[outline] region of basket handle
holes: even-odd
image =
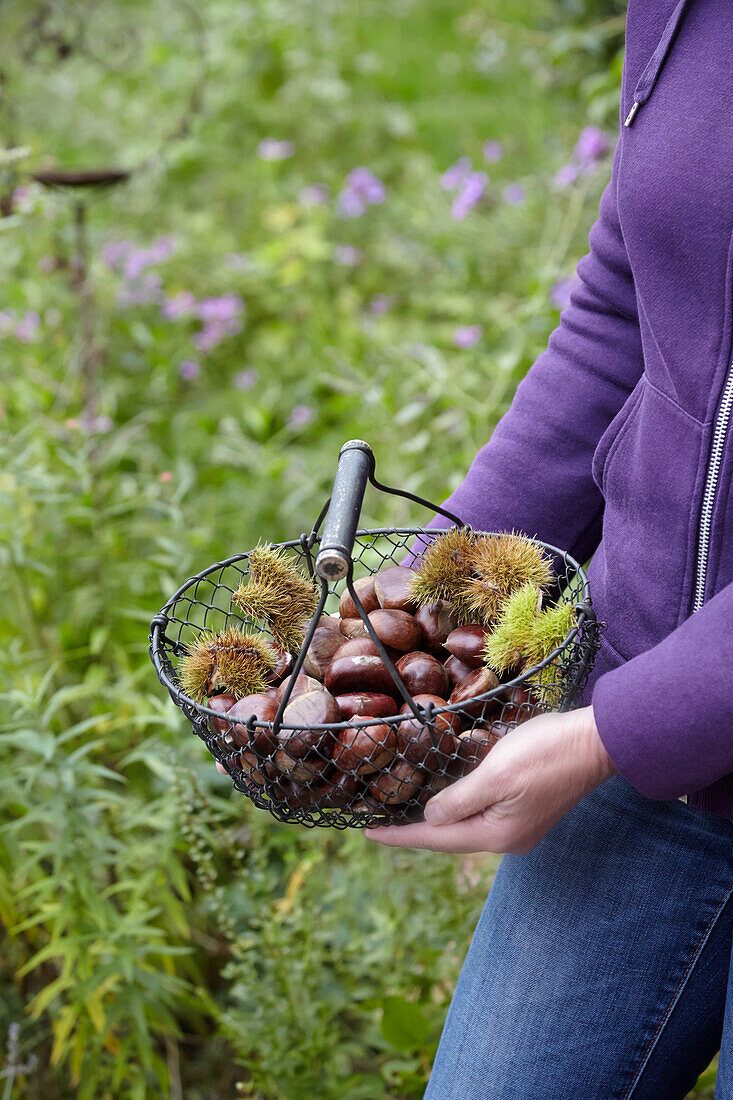
[[[361,440],[350,440],[342,446],[340,453],[330,501],[318,552],[315,562],[315,570],[318,576],[332,583],[341,579],[347,575],[352,564],[352,552],[366,486],[374,467],[374,455],[368,444]]]

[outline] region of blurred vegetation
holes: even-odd
[[[601,151],[570,182],[557,178],[586,126],[612,135],[616,120],[622,25],[619,3],[539,0],[287,0],[49,4],[17,1],[3,6],[0,182],[1,514],[0,918],[3,924],[0,1036],[7,1036],[2,1098],[245,1097],[351,1099],[421,1095],[460,963],[495,863],[375,850],[358,835],[326,835],[277,825],[232,792],[161,691],[146,657],[148,619],[187,575],[264,537],[291,537],[309,526],[327,495],[339,445],[355,435],[373,443],[381,478],[438,500],[459,482],[555,324],[609,168]],[[35,172],[113,166],[133,171],[128,182],[105,189],[49,187],[32,182]],[[442,176],[462,156],[489,177],[476,204],[458,219]],[[425,515],[374,494],[366,500],[365,523],[422,521]],[[343,213],[359,165],[370,168],[376,189],[357,217]]]

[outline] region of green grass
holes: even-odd
[[[515,2],[266,0],[247,6],[216,0],[199,5],[207,69],[201,109],[187,118],[187,132],[153,157],[162,135],[180,119],[202,60],[178,5],[119,2],[107,7],[112,22],[140,29],[118,72],[75,48],[62,60],[39,31],[28,55],[27,4],[9,5],[0,56],[6,141],[28,153],[0,158],[0,195],[11,214],[0,219],[0,273],[3,370],[0,456],[0,658],[4,685],[0,738],[0,913],[5,934],[0,975],[0,1037],[20,1022],[20,1062],[8,1093],[14,1097],[230,1097],[236,1091],[265,1099],[421,1096],[457,971],[495,864],[372,849],[358,836],[324,835],[276,825],[230,790],[160,689],[146,656],[148,619],[185,577],[216,559],[308,529],[328,493],[340,444],[357,435],[373,443],[380,478],[437,500],[459,482],[558,318],[549,292],[581,256],[608,164],[566,192],[550,185],[589,120],[613,129],[619,21],[605,5],[574,24],[570,6]],[[132,283],[105,262],[105,245],[129,238],[139,247],[170,236],[176,253],[150,266],[164,294],[238,295],[246,306],[241,328],[207,353],[196,353],[194,319],[165,320],[158,302],[125,305]],[[126,185],[88,198],[89,301],[74,282],[73,195],[33,187],[13,205],[9,196],[41,165],[137,164],[152,158]],[[461,155],[479,167],[486,138],[504,146],[483,202],[462,221],[453,221],[441,174]],[[386,199],[355,220],[337,217],[334,198],[349,171],[363,163],[385,181]],[[364,523],[422,522],[427,516],[392,499],[367,494]],[[294,142],[294,156],[275,164],[257,158],[257,143],[269,136]],[[327,205],[305,207],[298,192],[316,182],[331,189]],[[455,347],[454,329],[478,323],[484,334],[470,350]],[[503,187],[518,183],[527,191],[524,205],[507,206]],[[359,266],[339,265],[337,247],[359,248]],[[91,23],[88,39],[103,52],[110,42]],[[199,377],[181,378],[180,364],[194,358]],[[13,331],[27,312],[31,317],[25,343]],[[390,297],[384,314],[370,308],[375,294]]]

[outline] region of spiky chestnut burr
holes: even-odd
[[[525,671],[545,660],[554,649],[561,645],[574,623],[574,607],[565,600],[542,610],[542,592],[532,584],[525,584],[514,592],[505,603],[499,619],[487,637],[484,649],[484,661],[499,674],[521,665]],[[562,696],[563,686],[558,676],[559,666],[555,662],[527,678],[537,697],[549,705],[556,705]]]
[[[266,690],[268,674],[275,666],[277,655],[264,635],[243,633],[233,626],[217,633],[203,631],[196,640],[188,645],[178,667],[179,682],[185,694],[199,703],[218,689],[224,688],[237,699]]]
[[[477,537],[471,555],[472,575],[464,582],[461,592],[461,597],[473,620],[489,625],[496,618],[509,596],[524,584],[531,584],[540,590],[549,585],[554,578],[550,559],[535,542],[523,535],[512,532],[496,535]]]
[[[263,545],[258,545],[249,555],[250,578],[246,585],[240,584],[233,596],[232,602],[249,617],[266,621],[279,645],[288,652],[297,653],[303,642],[307,622],[314,614],[318,600],[318,593],[312,582],[297,569],[280,548]]]
[[[424,606],[439,600],[447,600],[453,607],[460,623],[470,621],[471,615],[464,597],[465,585],[473,575],[473,557],[477,536],[463,528],[454,528],[435,538],[425,551],[418,563],[411,584],[411,593],[418,606]]]

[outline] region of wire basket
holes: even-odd
[[[203,630],[218,632],[231,626],[272,635],[266,623],[249,619],[231,602],[235,590],[249,579],[249,551],[213,564],[184,583],[151,622],[150,655],[159,678],[213,756],[225,768],[236,788],[280,821],[338,829],[419,821],[428,798],[478,765],[501,735],[539,713],[552,709],[567,710],[577,703],[594,661],[602,625],[596,622],[584,569],[565,551],[535,540],[552,557],[556,580],[554,591],[574,606],[575,622],[562,643],[539,664],[481,693],[449,701],[450,693],[412,696],[395,666],[399,656],[379,639],[354,583],[391,565],[413,565],[437,532],[418,527],[357,530],[367,480],[378,489],[424,505],[459,526],[465,526],[457,516],[410,493],[380,484],[374,476],[374,457],[367,443],[355,440],[342,447],[332,493],[309,534],[277,545],[320,587],[320,598],[299,654],[288,670],[272,721],[228,719],[222,709],[194,701],[182,692],[177,671],[182,655]],[[337,613],[342,592],[348,591],[374,649],[390,679],[380,697],[394,702],[393,713],[342,720],[309,724],[286,722],[286,709],[322,616]],[[307,737],[307,750],[296,760],[281,753],[296,738]]]

